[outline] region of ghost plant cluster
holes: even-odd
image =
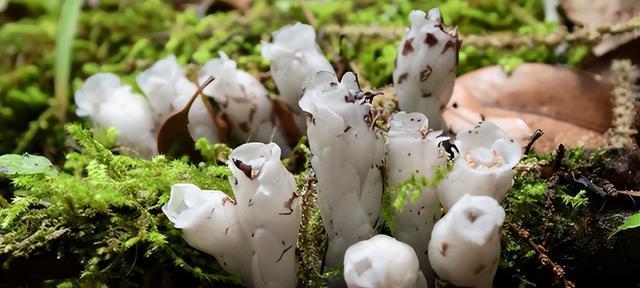
[[[301,210],[293,177],[280,162],[281,150],[289,152],[286,129],[279,130],[284,118],[273,115],[281,104],[291,113],[289,126],[306,131],[312,156],[311,165],[317,179],[317,203],[328,241],[324,259],[327,269],[343,267],[345,282],[350,287],[459,287],[491,287],[500,254],[499,230],[506,214],[499,204],[513,183],[513,168],[521,158],[521,147],[494,124],[485,121],[456,135],[444,136],[442,111],[451,96],[460,43],[456,30],[444,26],[438,8],[427,13],[411,11],[411,24],[398,49],[394,80],[401,108],[385,124],[371,104],[377,93],[362,91],[354,73],[346,72],[340,80],[317,46],[313,27],[297,23],[274,32],[272,42],[263,44],[262,56],[271,61],[271,72],[282,98],[276,102],[258,80],[240,69],[224,53],[207,63],[190,80],[173,56],[163,59],[136,78],[146,98],[133,92],[113,74],[93,75],[77,93],[78,115],[91,117],[97,127],[117,127],[121,143],[136,149],[145,156],[156,153],[154,134],[167,117],[182,109],[205,79],[216,77],[212,84],[203,88],[201,97],[189,112],[189,130],[193,137],[205,137],[214,142],[221,140],[207,97],[214,99],[216,112],[223,115],[232,137],[241,141],[276,142],[280,144],[247,143],[233,150],[228,161],[234,198],[219,191],[207,191],[187,183],[174,185],[163,211],[193,247],[215,256],[224,269],[239,277],[242,284],[251,287],[296,287],[296,247]],[[382,217],[384,198],[396,203],[390,219]],[[379,234],[384,221],[390,221],[392,237]],[[451,137],[456,139],[448,154],[444,148]],[[409,190],[410,197],[395,192]],[[405,187],[398,190],[384,188]]]

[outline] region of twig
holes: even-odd
[[[536,129],[532,135],[531,136],[527,145],[526,146],[524,153],[524,154],[528,154],[530,151],[532,147],[537,140],[544,135],[543,131],[540,129]]]
[[[575,284],[571,281],[566,278],[566,273],[563,267],[549,258],[547,249],[543,246],[537,244],[531,240],[529,236],[529,232],[525,229],[507,220],[505,222],[505,226],[518,235],[522,239],[530,246],[531,246],[538,255],[538,258],[542,265],[549,267],[553,271],[556,281],[561,282],[564,288],[574,288]]]
[[[544,212],[545,223],[544,224],[544,231],[543,244],[545,244],[553,232],[554,225],[555,211],[554,201],[556,197],[556,187],[560,180],[562,164],[563,159],[565,154],[565,150],[564,145],[560,144],[556,152],[556,154],[552,162],[552,168],[553,173],[549,179],[547,185],[547,189],[545,193]]]
[[[317,19],[311,10],[306,4],[306,0],[299,0],[299,3],[303,13],[308,23],[315,28],[319,27],[318,26],[318,21]]]
[[[635,84],[636,80],[640,77],[640,73],[636,67],[628,60],[617,60],[613,61],[611,68],[613,76],[614,88],[612,92],[613,96],[613,115],[612,128],[607,132],[609,146],[618,148],[634,146],[635,142],[634,135],[639,132],[634,128],[636,118],[635,99],[636,89]]]
[[[583,27],[569,33],[564,27],[560,27],[550,34],[546,35],[526,35],[509,32],[502,32],[484,35],[461,35],[461,39],[465,46],[472,46],[480,49],[488,47],[497,48],[510,48],[522,46],[532,47],[541,45],[548,46],[556,46],[563,42],[567,42],[571,44],[587,44],[592,45],[598,43],[606,35],[613,35],[622,34],[640,29],[640,16],[631,19],[623,23],[591,29]],[[362,37],[385,38],[391,40],[398,40],[405,33],[405,28],[401,27],[375,27],[360,25],[350,25],[344,26],[332,25],[328,25],[321,29],[326,33],[331,34],[345,35],[351,37]]]
[[[553,232],[554,225],[555,211],[554,200],[556,196],[556,187],[559,181],[559,177],[558,173],[554,173],[548,181],[547,189],[545,194],[544,211],[544,219],[545,217],[544,226],[544,231],[543,244],[546,244],[549,238]]]

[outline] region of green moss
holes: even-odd
[[[407,180],[392,187],[385,185],[385,190],[383,196],[383,203],[382,207],[384,224],[390,231],[395,231],[393,219],[394,215],[401,211],[407,202],[408,201],[416,202],[420,197],[421,189],[435,187],[444,179],[449,172],[451,168],[447,166],[448,167],[438,167],[434,172],[434,176],[428,179],[423,176],[418,177],[414,174]]]
[[[151,160],[136,159],[114,154],[93,138],[93,134],[77,125],[69,125],[68,131],[81,147],[81,151],[68,154],[64,170],[56,175],[46,174],[19,174],[9,175],[15,189],[15,195],[9,207],[0,209],[0,259],[3,265],[10,267],[13,259],[55,250],[62,241],[70,252],[61,256],[80,260],[81,268],[78,275],[81,280],[116,284],[123,275],[132,282],[144,278],[145,270],[157,268],[168,274],[188,273],[192,277],[222,283],[234,280],[223,272],[212,257],[198,252],[189,247],[160,211],[160,207],[167,201],[171,185],[181,182],[189,182],[208,189],[216,189],[232,193],[227,178],[231,173],[226,166],[208,165],[196,166],[177,160],[170,160],[160,155]],[[136,256],[146,260],[137,263]]]

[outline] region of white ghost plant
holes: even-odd
[[[300,198],[296,197],[296,187],[294,177],[284,166],[280,160],[281,149],[275,144],[248,143],[238,147],[231,152],[228,165],[233,175],[230,179],[236,200],[240,221],[249,237],[250,242],[254,252],[251,260],[253,287],[296,287],[296,259],[295,252],[299,226],[301,219]]]
[[[231,136],[241,142],[256,141],[268,143],[272,140],[279,144],[286,151],[290,150],[282,134],[273,129],[277,129],[275,120],[272,116],[273,105],[266,89],[258,80],[245,71],[238,69],[236,62],[232,60],[223,52],[219,52],[220,58],[214,59],[205,64],[200,74],[199,81],[203,82],[210,76],[215,77],[215,81],[203,89],[203,93],[211,97],[215,100],[229,122],[231,130]]]
[[[382,194],[382,177],[380,169],[384,156],[384,138],[376,127],[370,99],[373,94],[361,92],[355,74],[346,72],[340,83],[335,75],[329,72],[319,72],[305,82],[305,93],[299,104],[302,110],[307,113],[307,133],[313,157],[311,163],[317,177],[318,203],[322,220],[329,237],[329,244],[326,259],[329,267],[339,267],[342,263],[344,253],[349,246],[359,241],[367,239],[376,233]]]
[[[238,147],[231,152],[228,165],[232,173],[230,180],[235,200],[228,197],[219,191],[207,191],[190,184],[178,184],[173,186],[170,201],[163,207],[163,211],[176,227],[183,230],[183,237],[193,247],[214,256],[227,271],[240,277],[244,285],[251,287],[278,287],[291,288],[296,287],[296,262],[295,249],[301,217],[300,199],[295,197],[296,188],[293,176],[280,161],[280,149],[276,144],[248,143]]]
[[[115,128],[118,132],[118,144],[131,149],[144,157],[151,157],[157,153],[157,146],[153,116],[148,102],[142,95],[132,92],[130,86],[122,84],[120,80],[116,75],[109,73],[99,73],[87,78],[81,89],[75,92],[75,102],[77,106],[76,114],[81,117],[90,117],[94,127],[102,129]]]
[[[438,186],[438,193],[439,199],[444,208],[448,210],[465,194],[490,196],[500,202],[504,199],[508,190],[513,184],[513,169],[521,159],[522,149],[519,143],[515,140],[506,138],[505,134],[494,124],[486,121],[480,123],[470,130],[458,133],[454,143],[458,152],[452,170]]]
[[[452,94],[456,73],[458,57],[458,51],[460,44],[457,33],[457,28],[445,27],[439,8],[432,8],[427,15],[424,11],[415,10],[410,13],[411,26],[407,30],[397,50],[397,56],[393,73],[394,88],[399,99],[399,109],[410,112],[422,112],[430,119],[430,125],[437,130],[445,129],[445,122],[442,113]]]
[[[378,234],[367,240],[361,241],[350,246],[346,251],[344,258],[344,278],[348,288],[385,288],[389,287],[400,288],[427,288],[426,281],[419,268],[418,259],[413,249],[408,245],[393,238],[386,235]]]
[[[464,287],[491,288],[500,258],[500,238],[499,231],[505,217],[505,212],[495,199],[485,196],[472,196],[465,193],[456,203],[443,218],[435,224],[429,245],[429,258],[436,275],[436,287]]]
[[[301,130],[305,131],[305,118],[298,106],[298,102],[303,94],[303,82],[319,71],[326,71],[335,74],[334,69],[322,53],[316,42],[316,34],[312,26],[299,23],[291,25],[287,25],[272,33],[272,42],[268,43],[262,43],[262,48],[261,52],[262,56],[271,62],[271,73],[279,92],[283,99],[292,109],[297,116],[296,123]]]
[[[449,138],[440,136],[442,132],[429,129],[429,122],[425,115],[420,113],[412,113],[398,112],[391,117],[389,124],[389,130],[387,136],[387,156],[386,163],[388,182],[391,187],[399,185],[413,177],[423,177],[427,179],[434,179],[437,169],[445,168],[447,164],[447,154],[439,144]],[[427,255],[429,241],[437,212],[440,208],[436,187],[420,187],[420,195],[417,201],[407,200],[401,211],[396,213],[393,218],[394,226],[393,234],[398,240],[408,244],[417,252],[422,272],[426,274],[428,279],[433,279]]]

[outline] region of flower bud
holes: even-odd
[[[456,28],[445,27],[439,9],[435,8],[429,11],[428,15],[422,11],[415,10],[410,13],[411,26],[407,31],[398,48],[393,77],[395,91],[399,98],[399,108],[403,111],[424,113],[430,120],[432,128],[439,130],[446,129],[442,113],[452,94],[456,73],[458,54],[460,43]]]

